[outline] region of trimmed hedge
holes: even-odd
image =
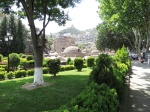
[[[9,79],[13,79],[15,75],[15,72],[10,72],[6,74],[7,78]]]

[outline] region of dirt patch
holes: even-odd
[[[44,84],[40,85],[34,85],[33,83],[29,83],[22,85],[21,89],[22,88],[23,88],[27,90],[31,90],[36,89],[42,87],[50,86],[52,84],[50,83],[44,82]]]

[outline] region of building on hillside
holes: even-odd
[[[54,51],[59,53],[59,54],[64,51],[64,49],[72,45],[75,45],[75,39],[71,37],[62,36],[64,37],[59,37],[54,39]]]

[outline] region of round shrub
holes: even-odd
[[[49,71],[50,70],[46,67],[43,67],[43,74],[47,74]]]
[[[14,76],[14,72],[10,72],[6,74],[8,79],[12,79]]]
[[[26,59],[29,61],[29,60],[33,60],[33,55],[27,55]]]
[[[93,67],[94,65],[95,58],[91,56],[87,58],[87,66],[89,67]]]
[[[29,76],[33,76],[34,74],[34,69],[31,69],[27,71],[27,75]]]
[[[47,65],[49,69],[49,73],[55,76],[56,76],[56,75],[60,70],[60,59],[52,59],[48,61]]]
[[[21,68],[26,70],[28,65],[28,63],[26,59],[24,58],[20,58],[20,66]]]
[[[70,110],[69,108],[70,112],[76,112],[74,111],[79,112],[109,112],[111,109],[111,112],[117,112],[117,110],[119,106],[119,101],[117,99],[117,94],[115,89],[112,89],[105,84],[99,85],[95,83],[91,83],[87,88],[76,97],[75,98],[71,103],[71,107]]]
[[[0,80],[5,80],[5,72],[3,71],[1,72],[0,73]]]
[[[16,53],[12,53],[9,55],[9,59],[10,67],[14,68],[18,68],[16,67],[18,66],[20,62],[20,58],[18,54]]]
[[[25,70],[19,70],[15,72],[15,78],[27,77],[26,76],[27,74]]]
[[[3,56],[4,55],[0,54],[0,63],[2,60]]]
[[[76,59],[75,57],[74,63],[74,67],[79,71],[81,71],[83,67],[83,59],[79,57],[77,57]]]

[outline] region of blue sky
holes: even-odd
[[[74,25],[74,27],[82,31],[88,29],[96,27],[98,24],[102,22],[99,17],[98,12],[97,14],[98,8],[99,3],[94,0],[81,0],[83,1],[74,8],[70,8],[66,10],[69,12],[69,16],[71,19],[71,21],[68,21],[65,26],[59,26],[54,22],[50,22],[47,27],[46,30],[46,34],[55,33],[56,33],[62,30],[71,26],[72,25]],[[36,27],[41,28],[40,26],[43,25],[38,21],[36,21]],[[26,24],[27,24],[27,20],[24,20],[23,23]]]

